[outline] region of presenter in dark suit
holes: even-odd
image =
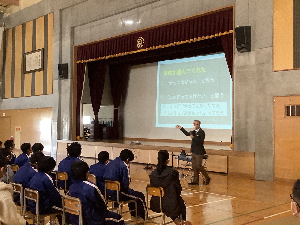
[[[193,124],[194,130],[193,130],[189,132],[179,125],[176,126],[176,128],[181,130],[186,136],[190,136],[192,140],[191,144],[192,162],[192,168],[194,172],[194,178],[192,182],[188,184],[191,185],[198,185],[199,183],[199,172],[201,172],[205,178],[205,180],[204,184],[207,185],[209,184],[211,179],[208,174],[204,167],[202,165],[203,158],[206,153],[204,146],[205,133],[200,127],[201,122],[198,120],[194,120]]]

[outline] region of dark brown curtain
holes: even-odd
[[[232,33],[227,35],[221,36],[221,37],[223,49],[227,63],[229,71],[231,75],[232,80],[233,78],[233,35]]]
[[[111,64],[109,67],[109,72],[111,87],[111,92],[113,100],[114,108],[113,129],[114,138],[118,139],[120,136],[119,129],[123,127],[119,123],[119,107],[121,103],[121,100],[126,98],[125,97],[127,92],[127,88],[129,73],[129,65],[120,63],[121,64]]]
[[[78,56],[77,61],[88,60],[98,60],[118,57],[123,55],[136,53],[137,50],[148,51],[155,50],[159,48],[167,48],[172,46],[201,41],[203,40],[225,35],[229,32],[233,32],[233,8],[229,7],[218,11],[198,16],[177,22],[172,23],[129,34],[108,39],[78,47]],[[142,42],[142,46],[137,47],[137,41],[139,38]]]
[[[80,110],[82,94],[83,90],[84,78],[85,73],[86,63],[81,63],[77,64],[77,91],[76,108],[76,136],[80,136]]]
[[[103,92],[105,80],[106,68],[108,66],[101,61],[96,61],[88,63],[88,72],[89,80],[90,94],[92,105],[93,110],[95,118],[94,123],[94,140],[97,140],[101,137],[99,137],[100,133],[99,126],[98,115],[101,103]]]

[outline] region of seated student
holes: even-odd
[[[77,142],[72,142],[67,148],[67,150],[68,156],[61,161],[58,166],[58,171],[61,172],[67,172],[68,176],[67,187],[67,190],[73,182],[73,177],[71,171],[71,165],[76,161],[80,161],[82,160],[78,158],[81,154],[81,145]],[[58,186],[64,188],[64,182],[59,182]]]
[[[186,221],[186,207],[184,202],[181,196],[181,190],[182,190],[179,178],[179,174],[177,170],[167,166],[169,159],[169,155],[168,151],[164,150],[160,150],[158,153],[158,162],[157,167],[150,175],[150,185],[158,187],[159,186],[164,189],[164,196],[162,199],[162,209],[165,214],[173,220],[175,224],[181,224],[180,215],[182,215],[182,218],[185,222],[184,224],[192,224],[188,221]],[[150,207],[152,211],[156,212],[160,212],[160,202],[159,197],[153,196],[150,201]]]
[[[15,164],[16,155],[13,153],[13,150],[15,145],[13,140],[7,140],[6,142],[5,140],[4,146],[5,148],[10,150],[12,154],[11,153],[11,158],[8,163],[8,164],[12,165],[10,164]]]
[[[106,151],[101,151],[98,155],[98,160],[99,162],[93,165],[91,165],[89,173],[93,174],[96,176],[97,184],[98,187],[103,195],[104,195],[105,190],[105,181],[103,177],[105,170],[107,162],[108,164],[109,157],[109,153]]]
[[[122,201],[130,200],[135,199],[137,202],[137,213],[140,218],[145,219],[145,207],[146,207],[144,194],[141,192],[135,191],[129,188],[129,175],[128,164],[134,159],[134,155],[131,150],[127,149],[121,150],[120,156],[115,159],[111,161],[107,164],[105,172],[103,176],[105,180],[110,180],[119,181],[121,186],[120,199]],[[116,192],[112,191],[107,194],[114,200],[116,199]],[[129,203],[129,209],[131,210],[135,209],[135,203]],[[135,216],[135,212],[131,212],[131,216]]]
[[[8,183],[13,182],[14,173],[11,167],[11,165],[7,165],[7,169],[6,173],[0,180],[2,182]],[[2,148],[4,149],[0,149],[0,153],[1,157],[3,157],[7,158],[8,162],[11,160],[11,156],[12,156],[11,152],[9,148]]]
[[[38,162],[38,171],[32,178],[29,183],[29,188],[39,191],[39,210],[40,214],[55,213],[58,209],[62,210],[62,200],[61,196],[59,192],[54,185],[52,179],[49,174],[52,172],[56,165],[54,158],[49,156],[43,156]],[[31,212],[35,214],[36,208],[36,203],[31,201],[28,204]],[[62,219],[61,215],[58,215],[57,218],[60,224],[62,224]]]
[[[12,185],[3,183],[4,182],[0,182],[0,213],[1,217],[0,218],[0,224],[5,225],[23,225],[27,224],[25,219],[17,212],[17,209],[15,204],[13,201],[12,197],[13,193],[13,189]],[[0,177],[1,179],[6,172],[6,168],[8,161],[6,157],[1,157],[0,155]]]
[[[19,166],[19,168],[25,164],[25,163],[29,161],[29,156],[32,152],[31,144],[29,143],[24,143],[21,145],[21,149],[23,153],[18,156],[15,160],[15,161],[14,165],[15,164]]]
[[[13,179],[15,183],[22,184],[23,189],[24,188],[28,188],[29,187],[29,183],[33,176],[38,172],[37,169],[38,161],[45,155],[41,152],[35,152],[30,158],[30,162],[26,162],[15,174]],[[19,202],[20,200],[20,195],[17,193],[15,193],[14,196],[14,200],[15,202]]]
[[[33,153],[40,151],[42,152],[44,148],[44,146],[40,143],[35,143],[34,145],[33,143],[32,149]]]
[[[79,198],[81,200],[83,213],[83,224],[88,225],[101,225],[124,224],[124,221],[120,215],[116,213],[112,212],[108,210],[103,196],[97,186],[91,182],[86,179],[89,173],[89,168],[86,162],[81,161],[77,161],[72,164],[71,169],[73,175],[74,181],[69,190],[69,194],[70,196]],[[70,214],[69,218],[73,225],[78,223],[78,217],[71,215]]]

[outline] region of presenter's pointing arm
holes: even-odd
[[[191,135],[190,132],[186,131],[182,126],[178,125],[174,126],[178,129],[180,129],[186,136],[190,136]]]

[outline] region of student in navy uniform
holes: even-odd
[[[93,174],[96,176],[97,184],[98,187],[103,195],[104,195],[105,190],[105,181],[103,177],[103,176],[105,172],[107,162],[108,164],[109,157],[109,153],[106,151],[100,151],[98,155],[98,160],[99,162],[93,165],[91,165],[89,173]]]
[[[18,156],[15,160],[14,164],[15,164],[19,166],[19,168],[25,164],[25,163],[29,161],[29,156],[32,152],[31,145],[30,143],[24,143],[21,145],[21,149],[23,153]]]
[[[44,156],[39,160],[38,165],[38,171],[32,178],[29,183],[29,188],[39,191],[39,210],[40,214],[54,213],[58,211],[59,209],[62,210],[62,200],[61,196],[59,192],[54,185],[51,176],[48,174],[52,172],[56,165],[54,158],[49,156]],[[28,205],[31,212],[35,214],[36,208],[36,203],[30,201]],[[58,215],[57,218],[60,224],[62,224],[62,219],[61,215]]]
[[[13,179],[15,183],[22,184],[23,189],[29,187],[29,183],[33,176],[38,172],[37,169],[38,161],[45,155],[41,152],[37,152],[33,154],[30,159],[30,162],[27,162],[20,168],[19,169],[14,176],[14,179]],[[19,202],[20,200],[20,195],[17,193],[15,193],[14,196],[14,200],[15,202]]]
[[[39,151],[41,151],[42,152],[44,148],[44,146],[40,143],[35,143],[34,145],[33,143],[32,149],[33,153],[35,153]]]
[[[79,198],[81,200],[83,213],[83,224],[88,225],[121,225],[125,223],[120,214],[115,213],[109,211],[106,204],[103,196],[97,186],[91,182],[86,179],[89,174],[89,168],[86,162],[81,161],[77,161],[72,164],[71,169],[74,179],[74,183],[70,186],[69,193],[70,196]],[[78,224],[78,216],[69,215],[69,220],[74,224]]]
[[[110,180],[119,181],[121,185],[121,187],[120,200],[123,201],[135,199],[137,202],[137,213],[139,218],[145,219],[145,210],[146,206],[145,201],[145,197],[143,193],[142,192],[134,191],[135,190],[129,188],[129,175],[128,164],[134,159],[134,155],[131,150],[127,149],[125,149],[121,151],[120,156],[113,160],[107,164],[105,172],[103,176],[105,180]],[[114,201],[116,198],[116,192],[114,191],[110,191],[109,194],[112,198]],[[133,203],[129,203],[129,206],[130,210],[136,209],[135,208],[135,204]],[[131,212],[131,216],[135,216],[135,212]]]
[[[15,163],[16,156],[13,152],[13,150],[15,145],[13,140],[6,140],[4,144],[4,146],[5,148],[10,150],[11,152],[11,158],[8,163],[10,165]]]
[[[68,176],[67,186],[67,190],[73,182],[73,177],[71,171],[71,167],[73,163],[77,161],[81,161],[82,160],[78,158],[81,154],[81,145],[77,142],[72,142],[67,148],[67,150],[68,156],[61,161],[58,166],[58,171],[61,172],[67,172]],[[64,182],[59,182],[59,187],[63,188],[64,186]]]

